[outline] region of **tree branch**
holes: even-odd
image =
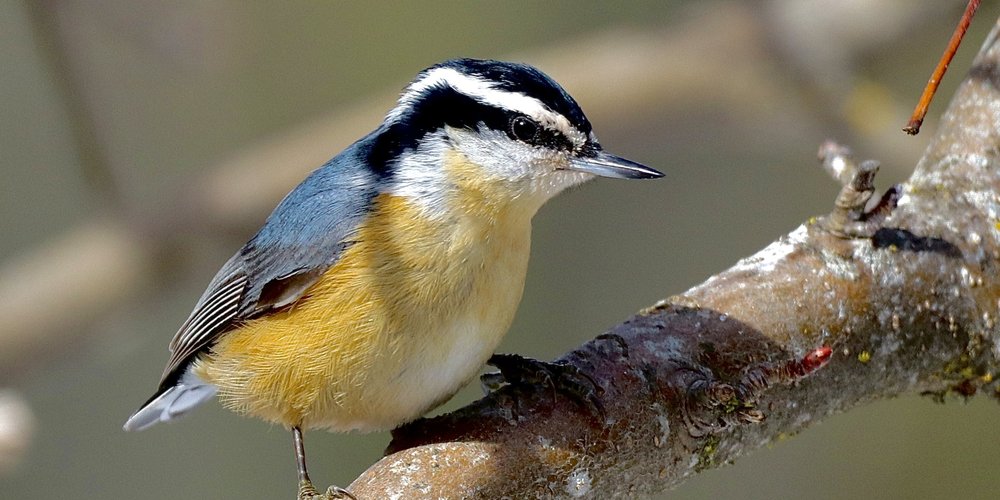
[[[598,498],[653,493],[673,487],[692,474],[739,457],[826,416],[873,400],[913,391],[968,396],[985,389],[996,396],[995,375],[1000,367],[1000,333],[997,326],[1000,288],[1000,102],[1000,45],[995,27],[942,120],[939,132],[897,197],[892,192],[866,210],[874,164],[855,165],[845,152],[825,145],[822,159],[845,185],[831,215],[811,220],[761,251],[682,294],[655,305],[562,357],[595,382],[598,411],[544,385],[512,384],[454,413],[415,422],[397,430],[387,455],[358,478],[349,489],[360,498],[593,496]]]

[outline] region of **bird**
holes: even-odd
[[[537,68],[523,63],[463,58],[443,61],[416,74],[379,126],[311,173],[278,204],[256,234],[221,267],[169,344],[170,355],[155,393],[124,424],[125,431],[136,431],[176,419],[215,396],[228,409],[284,426],[292,432],[301,498],[350,497],[349,491],[333,486],[318,496],[306,469],[302,429],[364,432],[391,429],[417,418],[449,399],[480,370],[509,328],[522,295],[528,266],[532,218],[545,202],[566,189],[598,177],[643,179],[663,177],[659,171],[604,151],[580,106],[558,83]]]

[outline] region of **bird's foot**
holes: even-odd
[[[603,405],[597,396],[604,391],[595,380],[575,366],[564,361],[547,362],[512,354],[494,354],[486,363],[497,368],[499,372],[487,373],[481,376],[481,382],[485,390],[497,390],[505,383],[515,385],[544,385],[552,388],[554,398],[556,393],[564,395],[575,403],[591,411],[604,419],[605,413]]]
[[[342,500],[344,499],[357,500],[357,498],[347,490],[337,486],[330,486],[324,494],[319,494],[311,481],[305,480],[299,483],[297,500]]]

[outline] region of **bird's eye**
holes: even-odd
[[[538,124],[534,121],[524,116],[515,116],[510,123],[510,131],[513,137],[521,141],[530,143],[536,136],[538,129]]]

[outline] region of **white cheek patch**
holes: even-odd
[[[446,175],[443,165],[445,154],[450,149],[443,130],[425,137],[418,149],[405,152],[401,155],[393,176],[393,180],[388,190],[390,194],[407,198],[413,201],[429,215],[438,216],[444,215],[446,208],[446,201],[451,184]]]
[[[445,129],[426,136],[420,147],[403,153],[395,169],[392,182],[386,189],[387,193],[409,199],[428,217],[444,219],[451,217],[449,202],[457,186],[444,167],[447,154],[459,153],[480,169],[480,174],[487,183],[504,187],[512,200],[519,199],[536,208],[563,190],[591,179],[592,175],[563,169],[568,161],[566,153],[546,150],[509,139],[504,132],[486,130],[472,131],[447,127]]]
[[[509,138],[503,132],[488,130],[471,131],[460,129],[448,128],[449,135],[458,151],[463,154],[474,164],[478,165],[482,168],[484,176],[516,182],[529,178],[533,171],[539,170],[547,162],[539,161],[543,159],[535,148]]]
[[[559,152],[536,147],[509,139],[502,131],[481,130],[477,132],[455,129],[448,130],[457,150],[463,154],[473,163],[482,167],[483,175],[509,184],[513,196],[537,197],[542,203],[567,188],[590,179],[592,175],[564,170],[568,162],[568,152]]]

